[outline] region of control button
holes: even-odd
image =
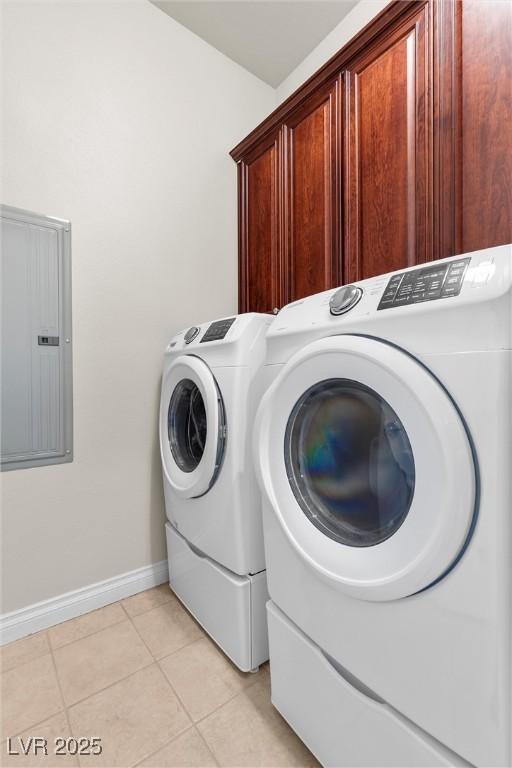
[[[412,296],[410,295],[405,295],[401,296],[397,296],[393,303],[394,306],[400,306],[411,302]]]
[[[450,269],[453,269],[459,267],[463,270],[468,262],[466,261],[468,260],[463,260],[459,261],[451,262]]]
[[[185,343],[188,344],[190,343],[196,338],[200,331],[200,327],[193,327],[189,328],[185,334],[184,339]]]
[[[337,290],[331,297],[329,304],[331,314],[336,315],[340,315],[346,313],[358,303],[362,296],[363,292],[360,287],[353,285],[347,285]]]

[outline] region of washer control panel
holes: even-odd
[[[236,318],[227,318],[229,319],[220,320],[212,323],[207,329],[200,341],[201,343],[219,340],[223,339],[235,321]]]
[[[377,308],[379,310],[459,295],[471,257],[466,257],[446,263],[431,265],[392,276],[385,289]]]

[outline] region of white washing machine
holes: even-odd
[[[270,385],[258,412],[255,441],[263,498],[264,530],[270,602],[268,610],[273,703],[324,766],[511,765],[512,494],[511,490],[512,246],[504,246],[393,273],[295,302],[282,310],[268,333],[266,379]]]
[[[253,313],[223,319],[191,328],[176,335],[166,349],[162,383],[160,414],[160,442],[167,521],[166,530],[171,588],[226,654],[243,670],[253,669],[268,659],[268,646],[265,604],[268,598],[266,579],[259,489],[255,478],[252,451],[252,432],[255,412],[262,395],[261,371],[265,356],[265,337],[272,317]]]

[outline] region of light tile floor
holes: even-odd
[[[0,765],[5,766],[124,766],[142,766],[184,768],[216,766],[313,767],[319,765],[271,704],[268,664],[254,674],[243,674],[226,658],[174,596],[166,584],[2,647],[0,654],[2,720]],[[101,737],[103,750],[100,756],[53,756],[55,738]],[[31,735],[48,739],[48,756],[8,755],[8,740],[20,752],[20,736],[26,745]]]

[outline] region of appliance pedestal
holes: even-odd
[[[324,767],[335,766],[374,766],[396,768],[447,766],[467,766],[468,764],[368,690],[345,671],[337,669],[322,652],[297,626],[293,624],[273,602],[267,604],[271,667],[272,702]]]
[[[242,576],[233,573],[191,546],[168,521],[166,526],[170,587],[190,612],[232,661],[243,671],[254,670],[268,659],[266,603],[269,598],[265,570],[253,575]]]

